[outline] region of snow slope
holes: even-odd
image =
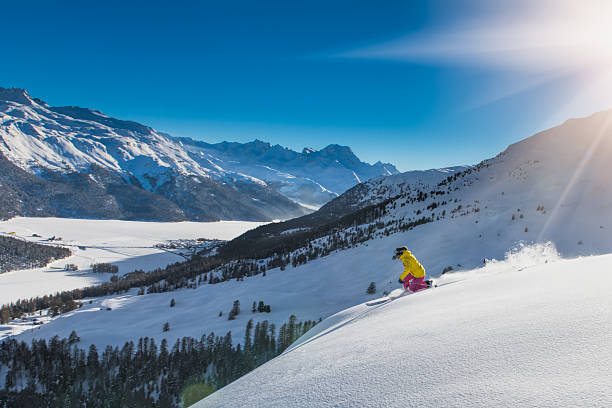
[[[448,407],[519,406],[548,407],[569,406],[576,407],[611,406],[612,390],[608,384],[612,374],[612,273],[612,255],[554,261],[530,267],[515,267],[529,261],[533,254],[542,253],[531,249],[504,261],[467,272],[446,275],[439,281],[451,284],[398,299],[390,303],[369,307],[363,304],[342,311],[319,324],[283,354],[198,403],[196,407]]]
[[[123,274],[139,269],[147,271],[183,260],[182,256],[154,247],[158,244],[177,239],[194,239],[201,238],[227,240],[233,238],[247,230],[261,225],[261,223],[227,221],[212,223],[183,222],[177,223],[162,223],[108,220],[89,220],[46,218],[28,218],[20,217],[0,222],[0,233],[12,232],[11,236],[19,237],[30,241],[49,244],[48,238],[54,236],[63,238],[52,243],[69,247],[73,253],[71,257],[56,261],[44,268],[21,270],[0,274],[0,304],[22,299],[54,293],[58,291],[79,288],[110,280],[110,274],[92,274],[90,264],[103,262],[112,263],[119,266],[119,273]],[[64,266],[69,263],[75,264],[79,267],[79,271],[64,271]],[[33,233],[42,237],[32,237]]]
[[[355,187],[323,208],[330,217],[347,214],[334,209],[388,201],[382,214],[368,224],[332,232],[340,237],[349,235],[356,229],[375,229],[371,239],[354,247],[310,260],[305,265],[268,270],[267,274],[189,289],[137,296],[136,291],[86,302],[82,308],[58,317],[31,331],[32,326],[22,326],[19,330],[27,329],[17,339],[65,337],[73,330],[78,331],[83,348],[95,343],[99,348],[147,336],[159,342],[164,337],[171,343],[183,336],[199,337],[204,333],[224,334],[231,329],[235,343],[242,342],[245,324],[252,318],[257,322],[266,319],[279,326],[293,314],[300,320],[324,318],[373,298],[365,293],[369,283],[375,281],[380,297],[383,291],[396,288],[402,265],[391,259],[394,247],[407,244],[430,274],[437,277],[446,266],[465,271],[481,267],[484,259],[503,259],[509,250],[527,255],[510,255],[505,263],[489,263],[485,269],[465,274],[466,280],[402,300],[388,308],[451,292],[454,304],[463,305],[451,311],[468,324],[472,317],[462,315],[462,310],[473,311],[475,320],[484,323],[489,309],[501,313],[496,320],[506,316],[503,311],[513,311],[526,297],[525,304],[539,306],[530,310],[547,309],[546,302],[539,303],[533,286],[524,284],[526,279],[546,288],[547,281],[562,295],[583,290],[557,285],[551,267],[559,264],[559,275],[566,285],[575,280],[567,269],[589,272],[599,284],[602,271],[586,269],[592,259],[609,261],[609,257],[587,258],[549,263],[558,259],[554,246],[563,258],[612,253],[612,192],[609,182],[612,133],[608,124],[612,115],[605,112],[583,119],[573,120],[511,146],[503,153],[474,167],[430,172],[426,178],[409,174],[374,180]],[[308,230],[308,215],[304,224],[288,223],[270,225],[280,227],[276,233],[290,241],[294,235]],[[261,300],[271,305],[272,313],[250,313],[251,303]],[[233,322],[226,318],[234,300],[240,300],[242,312]],[[411,228],[395,229],[403,223],[427,216],[431,221]],[[451,325],[428,308],[419,312],[419,319],[438,318]],[[472,286],[485,289],[491,286],[501,286],[489,296],[479,291],[471,291]],[[353,311],[361,313],[363,305],[335,317],[353,319]],[[327,405],[351,406],[349,400],[337,400]],[[542,300],[559,303],[560,299],[548,293]],[[530,271],[547,277],[541,281],[526,275]],[[516,302],[512,301],[515,292],[503,285],[519,286]],[[384,345],[405,351],[407,346],[400,341],[398,345]],[[367,350],[363,348],[349,358],[356,359]],[[432,304],[441,307],[449,313],[451,304]],[[164,333],[161,328],[167,321],[171,330]],[[392,327],[375,326],[377,333]],[[168,307],[172,298],[176,300],[175,308]],[[392,394],[381,401],[395,401]],[[541,260],[550,264],[534,267]],[[510,320],[512,328],[520,323]],[[372,389],[378,385],[374,377]],[[452,278],[444,274],[443,281]],[[262,228],[264,238],[267,226]]]
[[[213,285],[203,284],[194,289],[182,289],[175,291],[137,296],[137,288],[127,293],[96,299],[90,304],[86,301],[82,308],[53,319],[48,323],[18,337],[23,339],[68,336],[72,330],[77,330],[83,347],[93,344],[103,349],[107,344],[122,345],[127,341],[146,336],[156,339],[158,343],[165,337],[172,345],[175,340],[184,336],[200,337],[204,333],[224,334],[231,329],[235,343],[242,342],[246,322],[251,318],[257,321],[268,320],[280,327],[293,313],[300,320],[318,320],[374,297],[365,293],[370,281],[375,281],[379,293],[397,288],[397,278],[401,272],[401,264],[391,259],[392,249],[406,242],[413,242],[412,248],[429,272],[440,271],[445,265],[460,263],[466,268],[477,266],[482,263],[482,253],[490,254],[489,258],[503,259],[512,242],[508,240],[488,240],[486,245],[474,246],[469,239],[472,220],[461,218],[450,222],[424,225],[422,229],[410,231],[370,241],[365,245],[343,251],[339,251],[297,267],[288,266],[283,272],[278,268],[268,270],[266,276],[259,275],[242,281],[231,280]],[[235,299],[239,300],[243,311],[234,321],[228,321],[226,317]],[[250,310],[252,303],[261,301],[271,305],[272,312],[251,314]],[[32,325],[16,323],[5,334],[15,334],[32,329]],[[429,240],[418,239],[423,235],[440,242],[439,246],[430,245]],[[162,332],[161,328],[166,321],[172,326],[170,332]],[[168,307],[172,298],[176,300],[176,307]],[[108,306],[113,307],[111,312],[105,310]],[[221,310],[224,316],[218,316]],[[108,326],[116,330],[109,331]]]
[[[252,317],[255,321],[267,319],[278,325],[286,321],[292,313],[300,320],[317,320],[372,298],[364,292],[371,281],[375,282],[379,292],[396,288],[401,265],[390,258],[394,248],[407,244],[432,277],[438,276],[448,265],[457,270],[473,269],[482,265],[484,259],[502,259],[510,249],[551,241],[564,258],[589,255],[612,253],[612,192],[608,180],[608,160],[612,138],[599,139],[598,149],[592,154],[585,156],[610,114],[598,114],[589,118],[572,121],[514,145],[495,158],[484,162],[450,183],[438,187],[436,183],[444,178],[438,170],[422,181],[410,174],[367,182],[350,192],[359,203],[376,202],[389,197],[399,197],[387,204],[389,211],[378,221],[384,221],[383,226],[371,239],[356,247],[332,253],[296,267],[269,270],[266,277],[259,275],[250,278],[164,293],[136,297],[136,290],[126,295],[112,296],[102,301],[126,305],[112,310],[113,317],[94,319],[78,310],[37,329],[36,335],[49,338],[56,334],[66,336],[76,327],[84,345],[95,343],[101,347],[147,336],[160,340],[163,336],[173,343],[175,339],[184,336],[200,337],[203,332],[225,333],[231,329],[236,343],[241,342],[246,322]],[[386,234],[385,230],[408,218],[416,218],[430,216],[434,221],[413,228]],[[221,310],[227,314],[234,300],[239,300],[245,313],[232,322],[218,316]],[[410,201],[418,188],[444,190],[444,195],[433,194],[423,201]],[[272,314],[250,314],[250,305],[261,300],[272,306]],[[160,330],[167,320],[173,328],[165,334]],[[177,299],[177,308],[168,308],[171,298]],[[293,238],[289,228],[279,234]],[[108,323],[121,330],[108,332]],[[343,196],[327,205],[324,209],[342,200]],[[458,173],[456,169],[447,173],[451,178]],[[578,137],[582,146],[571,142]],[[441,205],[432,209],[433,202]],[[583,157],[591,160],[583,164]]]

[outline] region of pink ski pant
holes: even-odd
[[[411,292],[415,292],[427,288],[427,284],[425,283],[425,279],[424,277],[416,278],[414,277],[410,274],[409,273],[403,281],[403,283],[404,289],[408,288]]]

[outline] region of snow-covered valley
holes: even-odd
[[[91,265],[95,263],[110,263],[119,266],[119,276],[138,269],[148,271],[184,260],[176,251],[155,247],[171,240],[189,239],[194,241],[199,238],[225,240],[231,239],[250,229],[263,224],[252,222],[226,221],[209,223],[187,222],[169,223],[105,220],[84,220],[74,219],[17,217],[7,221],[0,221],[0,233],[30,241],[53,245],[61,245],[70,249],[73,253],[71,257],[55,261],[43,268],[20,270],[0,274],[0,305],[21,299],[50,294],[60,291],[73,289],[109,281],[112,274],[92,273]],[[65,270],[66,263],[76,265],[78,270]],[[56,237],[55,241],[48,241],[52,237]]]

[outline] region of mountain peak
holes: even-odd
[[[303,151],[302,149],[302,154],[310,154],[316,152],[316,149],[309,147],[304,147]]]
[[[0,87],[0,100],[15,102],[28,105],[32,104],[32,99],[25,89],[17,88],[6,88]]]
[[[271,146],[271,144],[258,139],[254,139],[252,142],[248,143],[258,149],[262,150],[266,150],[270,148]]]
[[[331,144],[321,150],[320,153],[326,156],[331,156],[331,155],[343,157],[356,157],[350,147],[346,146],[342,146],[338,144]]]

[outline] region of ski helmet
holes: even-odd
[[[406,251],[408,251],[408,248],[406,246],[402,246],[395,249],[395,255],[399,257],[400,256]]]

